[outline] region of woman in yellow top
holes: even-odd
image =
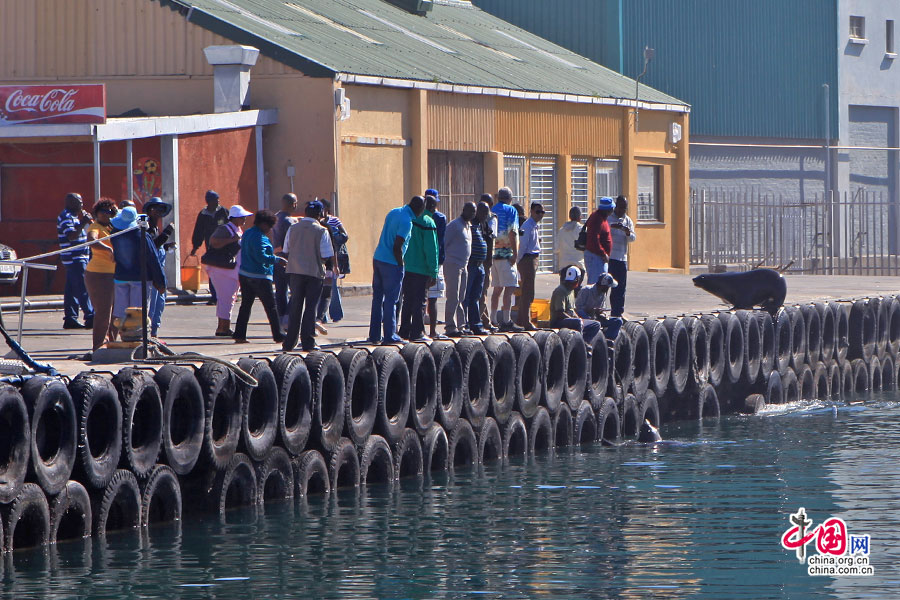
[[[91,246],[91,259],[86,267],[85,282],[90,299],[94,307],[93,336],[92,350],[96,350],[108,340],[114,340],[117,332],[111,321],[115,286],[114,281],[115,264],[111,244],[102,242]],[[101,199],[93,208],[94,221],[86,230],[88,241],[93,241],[107,237],[113,231],[109,220],[118,213],[115,203],[108,199]]]

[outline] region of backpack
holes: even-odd
[[[582,251],[586,250],[587,238],[587,228],[585,224],[581,229],[578,236],[575,241],[574,244],[575,249]]]

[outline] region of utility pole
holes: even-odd
[[[643,52],[644,63],[642,71],[636,79],[635,92],[635,132],[639,132],[639,109],[638,105],[639,97],[639,83],[642,77],[646,74],[649,63],[655,56],[655,50],[646,45]]]

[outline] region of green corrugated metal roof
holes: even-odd
[[[380,0],[158,0],[164,4],[185,8],[190,21],[237,42],[257,46],[262,53],[312,76],[346,74],[526,91],[556,93],[619,99],[634,99],[635,81],[459,0],[437,0],[432,11],[425,16],[418,16]],[[646,86],[640,86],[640,101],[684,106],[682,101]]]

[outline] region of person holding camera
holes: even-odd
[[[66,272],[64,295],[64,329],[93,328],[94,312],[85,283],[85,271],[91,255],[90,248],[86,246],[60,254],[60,258]],[[93,217],[83,209],[83,199],[79,193],[69,193],[65,198],[65,207],[58,217],[57,222],[58,242],[61,250],[87,242],[86,226],[93,222]],[[79,309],[83,312],[85,320],[84,325],[78,322]]]
[[[165,271],[167,253],[175,246],[175,241],[170,241],[173,237],[175,232],[174,223],[169,223],[166,227],[162,228],[162,220],[171,212],[172,206],[166,203],[159,197],[153,197],[144,206],[144,212],[147,216],[149,227],[148,232],[153,239],[156,250],[156,255],[160,263],[161,268]],[[150,303],[148,309],[148,314],[150,318],[150,335],[156,338],[161,321],[162,314],[165,308],[166,294],[153,288],[150,295]]]
[[[628,251],[628,245],[636,239],[633,220],[627,215],[628,202],[625,196],[618,195],[614,212],[608,219],[611,231],[612,241],[612,250],[609,256],[608,272],[618,282],[618,286],[613,288],[610,293],[610,316],[615,317],[620,317],[624,314],[625,295],[628,267],[627,263]]]

